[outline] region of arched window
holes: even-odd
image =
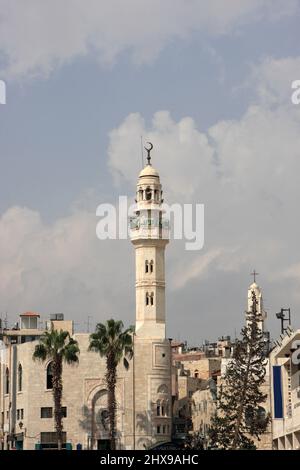
[[[23,377],[22,370],[22,366],[23,365],[19,364],[18,369],[18,391],[21,392],[22,390],[22,381]]]
[[[154,263],[152,259],[150,262],[150,273],[153,273],[153,267]]]
[[[167,385],[163,384],[161,385],[160,385],[157,391],[157,393],[166,394],[168,393],[168,389]]]
[[[147,291],[145,298],[146,302],[146,306],[150,306],[149,305],[153,306],[154,304],[154,294],[153,292],[149,294]]]
[[[46,388],[49,389],[53,389],[53,375],[52,362],[50,362],[47,367],[46,378]]]
[[[195,378],[199,378],[199,371],[197,370],[194,371],[194,376]]]
[[[161,407],[160,400],[158,400],[156,404],[156,414],[157,416],[161,416]]]
[[[149,271],[149,263],[147,259],[145,262],[145,273],[148,273]]]
[[[10,369],[6,368],[5,379],[5,393],[8,394],[9,394],[10,386],[9,370]]]
[[[148,200],[149,202],[152,198],[152,192],[150,188],[148,187],[147,186],[145,193],[147,202]]]

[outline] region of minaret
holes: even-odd
[[[137,182],[135,215],[131,220],[131,240],[135,249],[136,271],[136,329],[134,337],[134,388],[133,392],[134,430],[133,449],[144,449],[158,442],[170,441],[171,435],[171,426],[172,422],[171,413],[171,347],[170,342],[166,337],[165,299],[165,248],[169,240],[169,231],[168,222],[164,220],[162,190],[158,172],[152,167],[150,153],[154,145],[150,144],[150,148],[146,149],[148,153],[147,159],[148,163],[140,173]]]
[[[254,291],[256,297],[257,303],[257,313],[259,317],[258,326],[263,332],[264,330],[264,322],[267,318],[267,314],[265,310],[264,311],[262,292],[261,288],[260,288],[256,282],[256,276],[259,274],[254,270],[251,274],[254,278],[254,282],[249,286],[248,291],[248,307],[247,311],[251,312],[253,300],[252,299],[252,292]]]
[[[148,153],[148,165],[140,172],[137,185],[136,197],[137,205],[135,213],[135,217],[131,219],[131,241],[135,247],[136,267],[136,336],[147,337],[165,338],[165,248],[169,240],[168,221],[164,220],[162,206],[162,188],[158,172],[152,167],[150,153],[152,146]]]

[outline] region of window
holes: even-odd
[[[194,376],[195,378],[199,378],[199,371],[197,370],[194,371]]]
[[[157,427],[157,434],[160,434],[161,432],[161,427],[159,424]]]
[[[153,267],[154,263],[152,259],[150,262],[147,259],[145,262],[145,273],[153,273]]]
[[[22,390],[22,366],[23,365],[19,364],[18,369],[18,391],[21,392]]]
[[[41,410],[41,418],[52,418],[53,416],[53,411],[52,407],[42,407]]]
[[[24,409],[21,409],[20,412],[20,418],[21,420],[24,419]]]
[[[168,388],[165,384],[161,384],[163,385],[160,385],[157,391],[157,393],[161,393],[166,394],[168,393]]]
[[[153,306],[154,304],[154,295],[153,291],[150,295],[147,291],[146,296],[146,306],[150,305]]]
[[[17,409],[17,420],[20,420],[20,411],[21,410]]]
[[[41,410],[41,418],[52,418],[53,416],[53,408],[51,407],[42,407]],[[67,407],[63,407],[61,408],[62,412],[62,417],[65,418],[67,417]]]
[[[10,369],[6,368],[5,379],[5,393],[8,394],[9,394],[10,387],[9,374],[9,370]]]
[[[164,424],[162,428],[163,431],[162,431],[164,435],[166,432],[166,427]]]
[[[52,366],[52,362],[50,362],[47,367],[46,380],[46,385],[47,389],[53,389],[53,375]]]
[[[41,447],[46,449],[47,448],[57,448],[58,444],[57,443],[57,433],[55,432],[41,432],[40,435],[40,439]],[[66,432],[63,432],[63,446],[65,449],[66,437]]]
[[[145,192],[147,202],[148,200],[149,202],[152,198],[152,192],[150,188],[148,187]]]

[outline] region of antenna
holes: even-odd
[[[143,170],[144,166],[143,151],[143,137],[142,135],[140,136],[141,140],[141,154],[142,168]]]

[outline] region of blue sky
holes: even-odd
[[[299,226],[296,215],[299,192],[296,179],[299,157],[298,131],[300,107],[290,104],[291,82],[300,78],[299,35],[300,6],[298,1],[244,1],[231,3],[191,1],[166,2],[166,7],[160,10],[159,2],[130,1],[122,22],[121,2],[88,2],[91,12],[78,1],[39,3],[29,0],[26,11],[20,2],[0,0],[0,77],[7,83],[7,104],[0,107],[1,173],[0,224],[2,279],[0,311],[7,312],[12,320],[21,311],[38,309],[45,317],[53,311],[63,311],[84,327],[85,317],[90,312],[94,323],[111,315],[120,316],[128,323],[134,319],[133,251],[128,242],[101,242],[95,239],[95,208],[100,202],[115,201],[119,194],[133,195],[140,166],[140,134],[151,137],[157,149],[153,164],[160,170],[166,196],[171,200],[205,204],[207,217],[205,222],[206,242],[202,252],[186,252],[178,241],[170,245],[168,257],[168,327],[171,335],[196,342],[226,334],[232,334],[242,326],[250,271],[255,267],[259,270],[270,318],[269,325],[275,336],[279,329],[272,317],[283,306],[291,306],[296,325],[300,307],[299,288],[300,262],[297,249]],[[161,118],[153,125],[153,116],[160,111],[168,111],[171,122]],[[176,140],[184,126],[191,140],[181,146],[182,139]],[[188,310],[188,323],[182,320],[182,310]],[[118,295],[111,284],[116,278]]]

